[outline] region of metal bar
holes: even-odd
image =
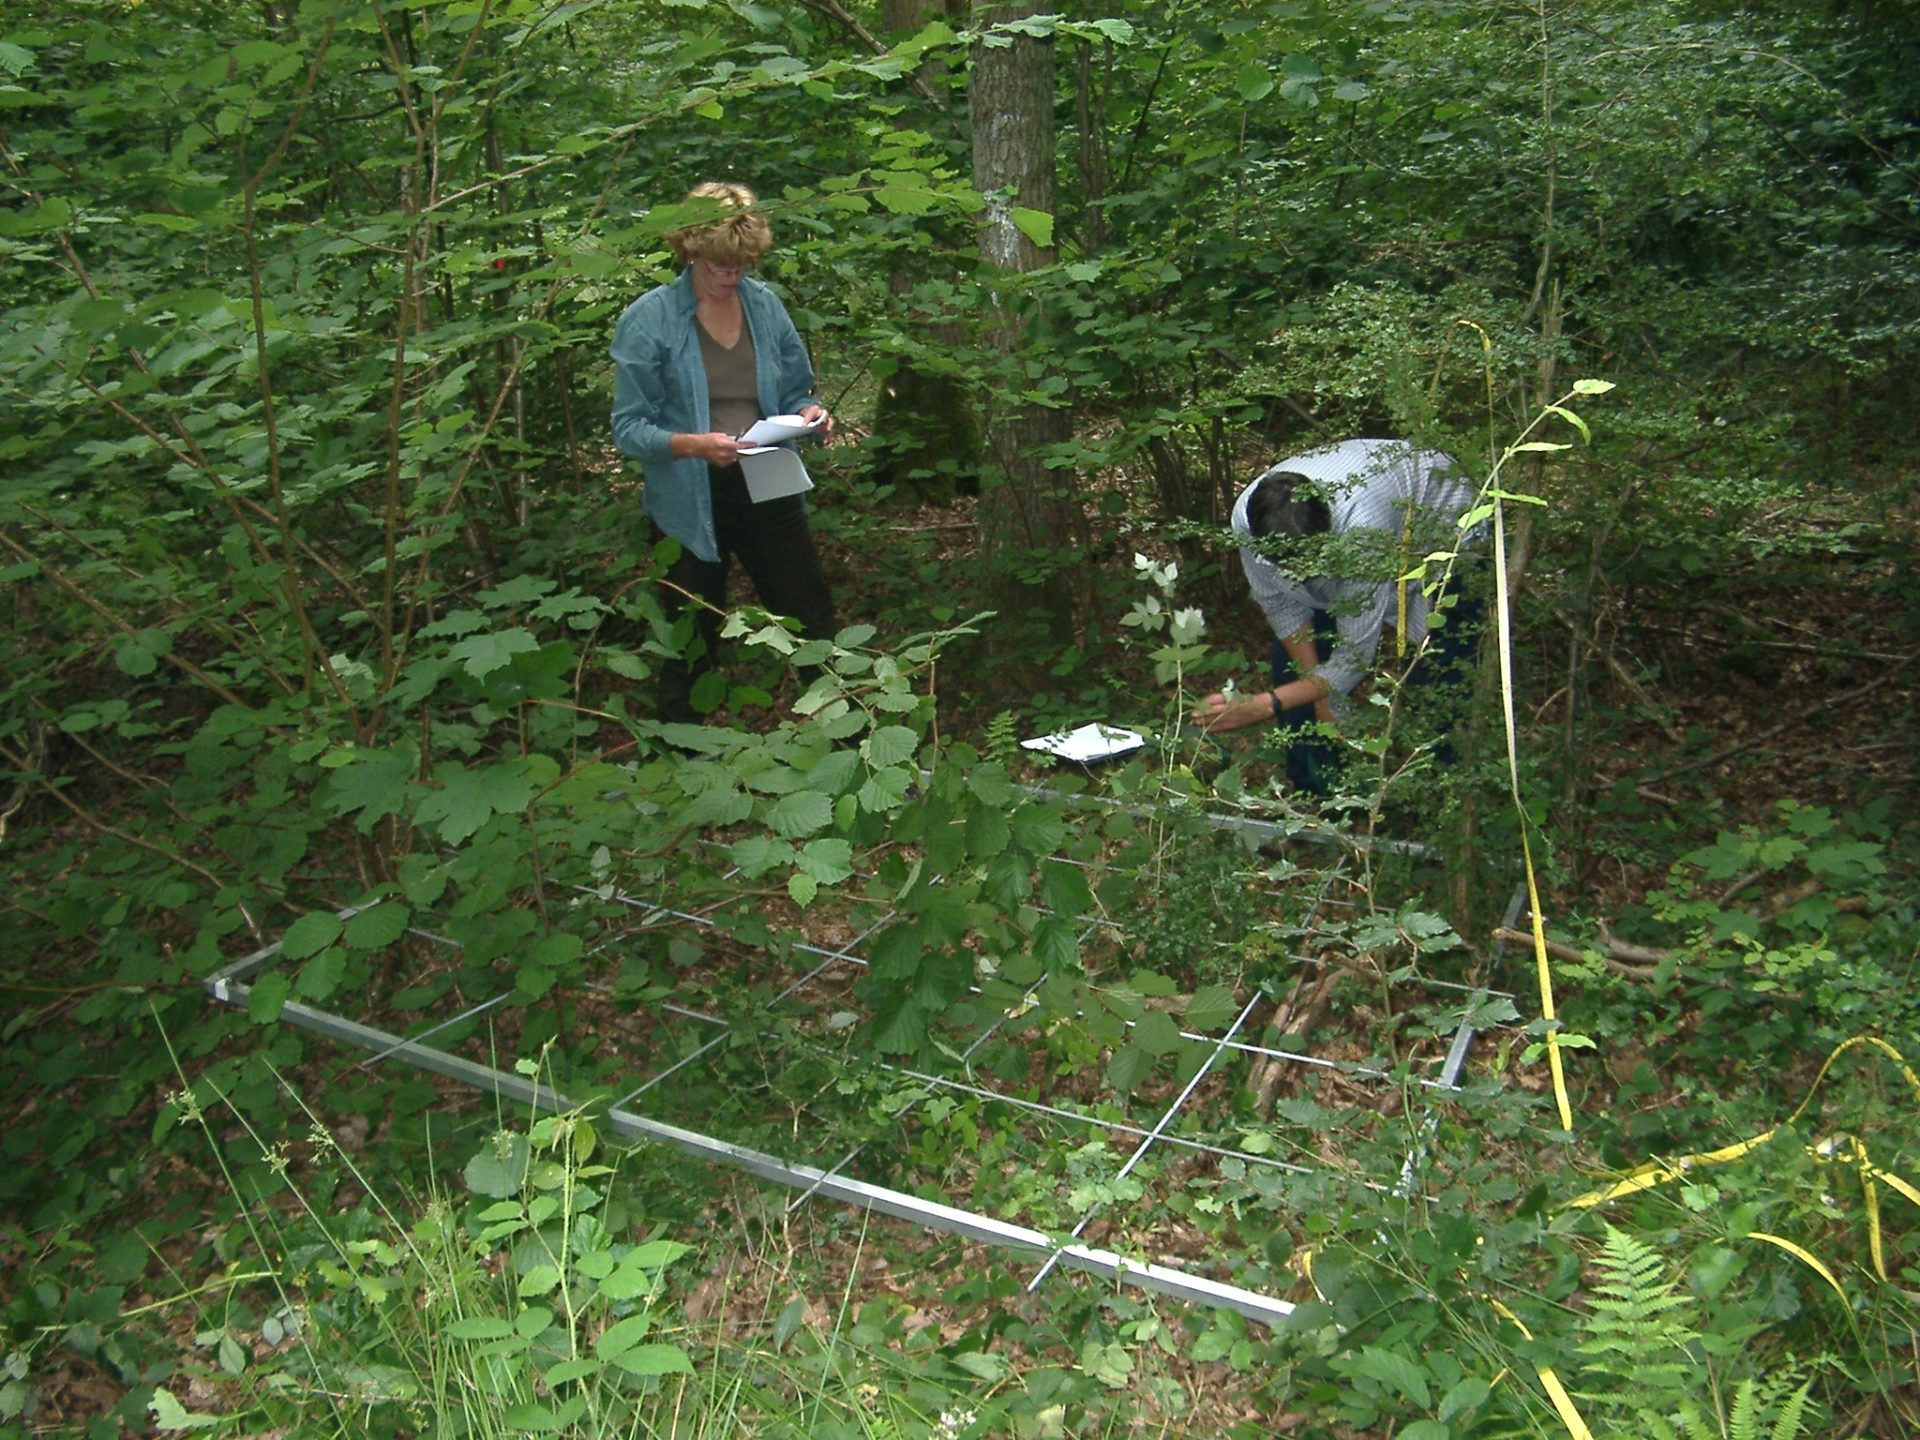
[[[1131,1156],[1116,1174],[1116,1180],[1125,1178],[1159,1138],[1224,1052],[1226,1044],[1247,1022],[1256,1008],[1267,997],[1257,993],[1247,1004],[1220,1044],[1216,1046],[1180,1093],[1164,1111],[1151,1132],[1142,1139]],[[1078,1240],[1092,1220],[1104,1211],[1104,1205],[1096,1205],[1080,1218],[1070,1233],[1071,1240]],[[1027,1285],[1027,1291],[1032,1294],[1058,1262],[1060,1252],[1056,1252]]]
[[[513,992],[508,990],[436,1024],[421,1032],[408,1038],[415,1042],[423,1041],[467,1019],[475,1017],[495,1007],[511,997]],[[388,1058],[393,1052],[389,1050],[372,1054],[355,1068],[369,1068]]]
[[[1012,1224],[902,1192],[826,1172],[614,1107],[606,1113],[607,1128],[624,1138],[664,1144],[700,1158],[726,1164],[791,1188],[809,1188],[863,1210],[875,1211],[942,1232],[1026,1254],[1043,1255],[1056,1251],[1055,1241],[1043,1231]],[[566,1095],[528,1079],[427,1047],[373,1027],[290,1001],[282,1007],[282,1021],[367,1049],[384,1049],[420,1068],[536,1109],[557,1113],[577,1108]],[[1101,1249],[1075,1244],[1058,1249],[1058,1262],[1113,1281],[1171,1297],[1234,1310],[1248,1318],[1272,1325],[1283,1323],[1296,1308],[1283,1299]],[[222,1002],[244,1005],[250,988],[225,976],[206,985]]]

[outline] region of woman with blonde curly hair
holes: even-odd
[[[748,274],[772,246],[772,231],[751,190],[738,184],[711,182],[694,187],[686,202],[714,216],[673,230],[665,237],[684,271],[627,306],[616,326],[610,353],[616,366],[612,426],[617,449],[643,464],[645,508],[658,531],[679,541],[683,550],[665,576],[669,613],[681,613],[691,597],[698,601],[690,656],[663,666],[659,695],[662,720],[698,721],[693,684],[713,665],[731,562],[737,557],[766,609],[798,619],[807,638],[832,637],[838,627],[800,494],[755,503],[741,473],[739,436],[762,417],[793,414],[818,423],[823,438],[833,425],[814,390],[814,372],[805,346],[778,296]]]

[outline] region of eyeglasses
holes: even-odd
[[[745,263],[730,265],[722,264],[709,259],[702,260],[711,273],[721,277],[736,278],[743,276],[748,270],[752,268],[751,264]]]

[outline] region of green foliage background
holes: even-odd
[[[1599,633],[1606,596],[1739,603],[1748,558],[1797,583],[1868,555],[1877,611],[1920,630],[1920,589],[1893,525],[1912,497],[1910,423],[1920,349],[1920,67],[1911,6],[1646,1],[1563,12],[1466,0],[1081,8],[1018,23],[1054,43],[1059,211],[1021,218],[1060,258],[1021,278],[990,272],[976,254],[963,87],[973,34],[945,15],[895,44],[865,6],[327,1],[256,5],[71,0],[0,11],[0,462],[0,776],[5,780],[4,1063],[22,1112],[0,1142],[19,1289],[8,1315],[17,1355],[63,1335],[135,1392],[155,1363],[113,1321],[147,1246],[204,1203],[189,1187],[149,1194],[130,1135],[177,1157],[178,1073],[249,1114],[288,1124],[282,1073],[311,1059],[279,1007],[368,995],[420,1010],[500,973],[530,1002],[595,977],[614,890],[693,909],[763,889],[803,908],[871,886],[903,917],[879,944],[862,1030],[881,1051],[915,1056],[1045,980],[1044,1015],[1091,1015],[1082,1047],[1124,1091],[1165,1054],[1116,1040],[1152,1010],[1101,988],[1059,920],[1093,898],[1065,865],[1113,839],[1020,792],[994,701],[1013,692],[1035,725],[1079,719],[1140,679],[1124,630],[1134,550],[1178,551],[1193,595],[1221,616],[1236,602],[1211,540],[1244,476],[1277,453],[1353,433],[1408,433],[1485,468],[1578,375],[1616,383],[1592,441],[1507,478],[1549,502],[1515,521],[1530,610],[1519,667],[1570,689],[1559,752],[1528,757],[1568,878],[1580,845],[1637,847],[1668,880],[1632,915],[1698,938],[1699,970],[1675,964],[1649,996],[1593,965],[1584,1027],[1641,1055],[1669,1042],[1689,1065],[1678,1102],[1595,1123],[1599,1156],[1618,1166],[1765,1125],[1792,1106],[1771,1061],[1877,1028],[1914,1059],[1913,920],[1898,807],[1790,808],[1756,822],[1717,807],[1627,840],[1581,764],[1606,727],[1591,649],[1557,647]],[[735,708],[799,698],[789,666],[824,664],[827,677],[760,733],[662,733],[635,699],[674,640],[649,580],[659,565],[630,476],[605,444],[606,342],[620,306],[667,275],[676,197],[711,176],[744,179],[767,199],[780,242],[766,269],[805,331],[852,446],[822,458],[819,525],[856,574],[862,622],[827,646],[741,616]],[[1637,1221],[1719,1316],[1677,1336],[1640,1242],[1556,1223],[1542,1198],[1468,1233],[1406,1210],[1329,1199],[1322,1243],[1401,1239],[1391,1257],[1323,1266],[1327,1327],[1255,1355],[1239,1327],[1207,1318],[1180,1342],[1356,1428],[1415,1417],[1401,1437],[1505,1433],[1468,1382],[1494,1353],[1643,1377],[1634,1422],[1687,1426],[1674,1374],[1621,1363],[1709,1338],[1728,1365],[1763,1334],[1751,1418],[1821,1360],[1819,1294],[1789,1255],[1725,1259],[1739,1237],[1707,1223],[1723,1200],[1749,1225],[1855,1238],[1862,1213],[1820,1203],[1826,1171],[1789,1145],[1791,1178],[1749,1172]],[[946,558],[899,504],[953,474],[874,484],[870,462],[904,436],[867,429],[883,390],[917,374],[957,385],[963,433],[1022,403],[1066,409],[1073,434],[1046,462],[1090,522],[1047,553]],[[1912,1262],[1851,1277],[1849,1362],[1825,1392],[1833,1411],[1912,1417],[1893,1362],[1911,1337]],[[1030,584],[1068,573],[1085,601],[1071,634],[972,620],[974,586],[1009,568]],[[397,1174],[435,1097],[426,1085],[346,1075],[329,1106],[396,1117]],[[1085,1314],[1080,1371],[1125,1382],[1151,1316]],[[257,986],[248,1015],[204,1006],[201,978],[274,939],[294,963]],[[1459,1161],[1461,1210],[1527,1193],[1454,1127],[1434,1143]],[[1725,893],[1747,871],[1862,903],[1750,914]],[[1626,1296],[1584,1340],[1571,1316],[1583,1242]],[[1534,1296],[1539,1350],[1520,1350],[1468,1301],[1484,1288]],[[398,988],[428,916],[461,959]],[[1870,1145],[1910,1114],[1896,1084],[1848,1122]],[[1212,1202],[1273,1214],[1281,1237],[1304,1198],[1247,1190]],[[1007,308],[1028,317],[1026,349],[1002,356],[988,329]],[[637,956],[614,982],[640,995],[678,958]],[[1011,957],[983,1001],[966,997],[978,952]],[[614,1064],[587,1044],[558,1060],[591,1085]],[[749,944],[786,943],[745,906],[729,932]],[[242,1202],[273,1176],[234,1141]],[[1218,652],[1160,649],[1162,671],[1199,673]],[[980,654],[979,625],[999,624],[1020,644]],[[1486,1101],[1486,1133],[1533,1124]],[[1168,949],[1212,922],[1173,919]]]

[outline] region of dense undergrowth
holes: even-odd
[[[301,4],[223,10],[156,0],[7,16],[0,39],[6,326],[1,327],[0,706],[0,1053],[13,1109],[0,1140],[0,1433],[940,1436],[1266,1433],[1435,1440],[1553,1435],[1902,1436],[1920,1430],[1920,1001],[1915,983],[1914,237],[1912,36],[1838,6],[1631,5],[1576,19],[1470,3],[1222,19],[1212,7],[1014,22],[1057,47],[1064,179],[1049,262],[1025,278],[989,274],[973,246],[961,38],[937,22],[883,54],[815,8]],[[653,585],[664,559],[601,435],[611,317],[666,272],[667,200],[715,172],[759,185],[782,241],[767,267],[808,335],[847,442],[809,459],[845,632],[811,643],[744,609],[713,726],[654,725],[649,682],[678,639]],[[1503,494],[1513,685],[1489,665],[1449,766],[1385,680],[1353,726],[1345,792],[1323,807],[1278,790],[1270,743],[1215,743],[1182,729],[1194,693],[1260,677],[1261,636],[1221,529],[1237,486],[1284,449],[1381,428],[1447,447]],[[1028,1264],[611,1140],[624,1081],[684,1059],[649,1104],[772,1153],[852,1155],[856,1174],[1145,1259],[1166,1256],[1298,1306],[1281,1328],[1060,1272],[1030,1296]],[[569,1095],[557,1117],[354,1055],[289,1023],[293,1006],[356,1015]],[[1073,416],[1045,485],[979,471],[976,430],[1035,404]],[[1098,717],[1152,736],[1145,758],[1091,773],[1038,767],[1019,739]],[[1130,1167],[1118,1124],[1144,1128],[1211,1064],[1180,1139]],[[1018,547],[984,517],[1065,499],[1074,523]],[[1496,940],[1527,856],[1542,894],[1543,935]],[[858,941],[864,973],[791,999],[787,982]],[[1456,1092],[1430,1084],[1465,1013],[1479,1034]],[[1243,1013],[1298,1064],[1222,1044]],[[251,954],[242,1005],[215,1003],[203,982]],[[899,411],[899,394],[946,394],[963,424]],[[1003,310],[1027,317],[1024,349],[991,343]],[[1076,611],[1003,603],[1067,585]]]

